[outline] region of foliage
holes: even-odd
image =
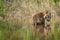
[[[5,10],[3,0],[0,0],[0,14],[4,15]]]
[[[10,7],[9,10],[10,10],[10,12],[12,14],[12,12],[17,13],[17,14],[20,13],[19,16],[20,14],[24,14],[22,16],[23,16],[22,19],[20,17],[19,18],[17,18],[14,16],[15,18],[12,17],[7,17],[7,19],[2,19],[2,20],[0,20],[0,40],[60,40],[60,28],[59,28],[60,27],[60,23],[57,22],[57,23],[54,24],[55,27],[54,27],[54,32],[51,32],[49,36],[43,36],[36,33],[36,34],[33,33],[33,31],[31,27],[33,26],[30,24],[31,20],[30,20],[31,19],[30,16],[33,13],[33,11],[38,10],[40,11],[40,9],[39,8],[42,8],[40,7],[40,4],[42,4],[42,0],[37,0],[37,1],[36,0],[31,0],[31,2],[27,0],[24,1],[24,0],[19,0],[19,1],[16,0],[12,3],[14,5],[12,6],[13,8]],[[0,0],[0,12],[1,14],[4,14],[5,11],[4,5],[2,0]],[[50,0],[51,1],[51,3],[57,2],[60,1],[60,0]],[[15,5],[17,5],[15,8],[16,8],[17,12],[13,10],[15,10],[14,7]],[[16,4],[16,2],[19,2],[18,4]],[[10,3],[9,1],[8,3]],[[23,6],[21,7],[21,5]],[[19,7],[17,7],[18,5]],[[19,7],[21,8],[19,9]],[[10,9],[12,9],[12,11]],[[18,19],[18,20],[15,20]],[[21,13],[20,12],[21,11]],[[30,14],[30,13],[32,13]],[[27,17],[25,18],[25,17]],[[15,2],[16,1],[16,2]],[[19,1],[20,1],[20,2]],[[28,1],[28,2],[27,1]],[[14,3],[14,4],[13,3]],[[20,3],[20,4],[19,3]],[[19,4],[19,5],[18,4]],[[23,5],[22,5],[23,4]],[[46,5],[45,5],[46,6]],[[52,6],[53,6],[53,5]],[[17,8],[16,8],[17,7]],[[17,8],[18,8],[18,9]],[[18,10],[19,9],[19,10]],[[26,9],[26,10],[25,10]],[[19,10],[20,10],[20,11]],[[8,12],[9,12],[9,11]],[[31,11],[31,12],[30,11]],[[29,12],[30,12],[30,13]],[[29,13],[29,14],[28,14]],[[24,18],[23,18],[24,17]],[[9,19],[8,19],[9,18]],[[15,19],[16,18],[16,19]],[[24,19],[25,19],[25,20]],[[8,21],[7,21],[8,20]],[[24,20],[24,21],[23,21]],[[20,22],[20,23],[19,23]],[[53,26],[52,27],[53,27]]]

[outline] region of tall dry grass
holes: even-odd
[[[1,38],[0,39],[3,40],[60,40],[59,36],[60,37],[59,35],[60,35],[59,32],[60,34],[60,27],[59,29],[60,24],[59,26],[59,20],[57,23],[57,18],[58,20],[60,19],[56,16],[54,15],[56,15],[56,11],[54,6],[56,5],[53,3],[52,4],[50,0],[4,0],[4,5],[5,9],[6,13],[5,11],[6,15],[5,19],[1,19],[0,22],[1,20],[0,25],[2,28],[0,31],[1,31]],[[51,22],[51,29],[52,27],[50,35],[48,36],[44,36],[37,34],[33,34],[32,25],[32,15],[35,13],[46,11],[46,10],[50,11],[53,15]]]

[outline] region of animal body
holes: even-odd
[[[49,30],[50,30],[50,24],[47,24],[46,26],[45,21],[50,22],[51,18],[51,14],[49,12],[48,14],[48,10],[47,12],[43,12],[37,13],[33,15],[33,27],[35,32],[40,33],[46,35],[47,35]]]

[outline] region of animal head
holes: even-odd
[[[49,22],[51,19],[51,13],[47,11],[44,17],[45,20]]]

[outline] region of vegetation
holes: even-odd
[[[6,0],[4,1],[4,0],[0,0],[0,14],[1,14],[3,15],[6,14],[8,16],[5,19],[3,19],[0,17],[0,40],[60,40],[60,21],[59,20],[60,20],[60,18],[59,17],[57,18],[53,17],[59,21],[55,21],[54,19],[51,24],[52,24],[52,31],[49,36],[47,36],[45,37],[45,36],[42,36],[38,34],[33,34],[33,30],[32,30],[32,19],[31,18],[32,18],[32,14],[37,12],[41,12],[42,10],[50,10],[51,12],[56,13],[54,15],[58,16],[58,15],[56,15],[57,14],[56,9],[53,9],[54,7],[52,7],[53,6],[52,3],[56,3],[56,2],[59,2],[60,0],[47,0],[47,1],[44,1],[44,0],[15,0],[15,1],[14,0],[13,1],[12,0]],[[50,1],[52,2],[50,4],[48,4]],[[6,4],[4,5],[4,4]],[[50,7],[51,6],[51,8]],[[7,12],[5,13],[5,12]],[[56,7],[56,6],[55,6]],[[52,8],[52,9],[51,9]],[[54,11],[54,12],[53,11]],[[8,14],[8,15],[7,14]],[[54,22],[53,21],[54,21]],[[53,30],[54,29],[54,30]]]

